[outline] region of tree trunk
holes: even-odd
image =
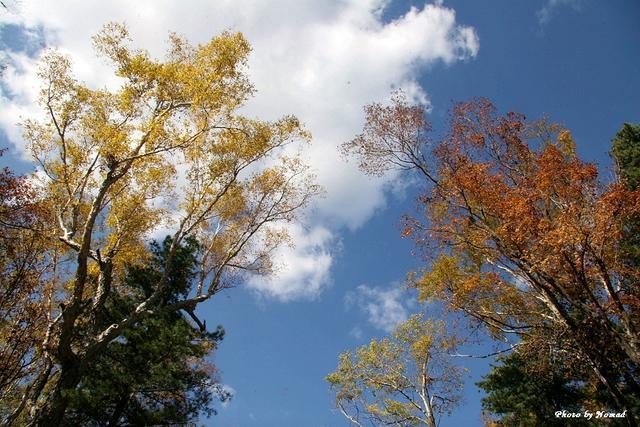
[[[81,379],[81,366],[78,364],[74,364],[61,367],[60,374],[54,387],[50,394],[48,395],[44,404],[36,413],[28,426],[41,427],[63,425],[64,415],[70,400],[70,393],[75,390]]]

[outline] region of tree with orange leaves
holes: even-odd
[[[7,420],[11,420],[19,413],[26,402],[23,383],[30,380],[35,384],[39,372],[44,369],[45,363],[40,359],[37,344],[43,337],[52,293],[52,282],[46,274],[55,267],[56,259],[55,254],[51,256],[41,237],[40,232],[46,212],[41,203],[35,201],[35,190],[26,176],[16,176],[8,167],[0,171],[0,397],[0,416],[7,414]]]
[[[364,132],[342,146],[343,151],[358,158],[362,170],[375,176],[393,169],[419,172],[428,184],[419,200],[425,218],[407,217],[404,235],[413,237],[430,264],[422,272],[410,274],[410,280],[419,291],[421,301],[442,300],[449,309],[463,312],[499,339],[514,335],[519,337],[520,350],[548,351],[586,366],[606,390],[616,408],[629,409],[627,422],[635,424],[631,403],[640,390],[637,371],[640,366],[640,337],[638,330],[639,291],[626,283],[634,283],[640,272],[625,262],[623,239],[626,222],[640,213],[640,191],[632,190],[617,182],[605,184],[599,180],[597,167],[576,157],[574,140],[569,132],[544,120],[532,123],[516,112],[498,116],[494,106],[483,98],[457,105],[452,112],[450,132],[437,143],[429,138],[430,125],[421,106],[411,106],[401,94],[394,97],[390,106],[374,104],[367,107]]]

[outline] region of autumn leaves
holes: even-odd
[[[25,121],[25,137],[40,168],[37,199],[47,213],[38,232],[43,257],[51,267],[43,276],[52,281],[53,290],[44,295],[38,293],[39,310],[46,314],[27,349],[14,361],[31,367],[11,380],[9,399],[17,410],[10,417],[26,424],[65,423],[73,391],[88,379],[90,366],[125,332],[144,324],[145,319],[164,319],[168,313],[191,313],[198,304],[246,277],[246,272],[261,274],[271,269],[270,254],[288,238],[282,225],[293,220],[320,190],[303,162],[283,152],[286,145],[303,143],[309,135],[292,115],[270,123],[241,116],[237,110],[254,91],[244,72],[250,46],[241,34],[224,33],[204,45],[194,46],[173,34],[165,60],[153,60],[146,51],[131,48],[127,28],[120,24],[108,24],[94,39],[96,50],[112,64],[121,85],[115,90],[89,88],[73,78],[69,60],[57,52],[43,57],[41,104],[47,119]],[[163,225],[172,233],[160,273],[148,292],[141,294],[127,288],[126,274],[133,267],[146,265],[151,257],[148,238]],[[170,267],[189,238],[198,240],[194,278],[188,280],[186,291],[167,301],[173,286]],[[133,298],[116,317],[107,316],[112,299],[123,292]],[[2,334],[11,332],[9,325],[19,320],[6,311]],[[6,273],[12,279],[19,271],[7,264]],[[108,325],[99,320],[110,317]]]
[[[244,71],[250,46],[241,34],[225,33],[198,47],[173,34],[164,60],[155,60],[147,51],[131,48],[127,27],[109,23],[94,40],[98,52],[112,65],[120,86],[114,89],[88,87],[74,78],[68,58],[54,52],[43,57],[41,103],[46,119],[24,121],[24,132],[40,171],[29,183],[6,172],[0,174],[1,275],[2,421],[30,425],[60,424],[97,415],[81,413],[77,398],[84,393],[105,396],[90,403],[111,426],[143,414],[161,416],[174,398],[190,404],[188,391],[197,390],[205,407],[211,366],[187,363],[188,357],[204,358],[221,336],[203,338],[207,326],[196,316],[197,305],[252,275],[271,272],[273,251],[288,241],[285,224],[298,220],[301,212],[320,191],[306,163],[285,148],[311,138],[294,115],[269,122],[243,116],[239,110],[254,91]],[[596,404],[627,412],[628,423],[635,424],[640,358],[637,231],[640,197],[630,178],[603,184],[594,165],[579,160],[570,132],[545,121],[529,122],[516,112],[502,115],[484,98],[462,103],[453,108],[449,133],[435,141],[424,110],[396,93],[389,105],[368,105],[363,132],[341,147],[346,157],[355,158],[365,173],[379,176],[393,170],[416,174],[424,181],[418,201],[422,214],[405,218],[403,237],[411,237],[424,258],[425,269],[408,274],[408,284],[418,290],[420,303],[436,302],[513,350],[518,359],[503,364],[530,373],[549,366],[560,377],[582,384],[576,405]],[[339,357],[338,369],[327,377],[336,393],[336,407],[354,424],[436,425],[440,416],[453,410],[460,397],[463,371],[449,357],[462,341],[442,319],[426,319],[416,314],[390,335]],[[157,364],[154,378],[117,378],[116,368],[101,378],[92,374],[96,366],[125,366],[141,357],[137,347],[148,347],[147,357],[167,358],[161,341],[184,349],[171,360],[185,363]],[[161,385],[167,369],[189,379],[158,397],[162,405],[144,407],[147,398],[139,389]],[[172,234],[161,246],[150,244],[150,236],[163,227]],[[147,330],[176,332],[158,342],[144,334]],[[623,146],[624,166],[634,151]],[[115,387],[129,397],[114,399]],[[108,361],[126,355],[119,365]]]
[[[575,379],[601,390],[598,398],[588,392],[582,404],[587,405],[590,398],[615,408],[633,408],[638,389],[638,308],[637,264],[630,265],[631,247],[623,245],[629,226],[638,219],[640,195],[637,189],[625,187],[625,181],[603,184],[594,165],[579,160],[570,132],[545,121],[527,122],[521,114],[498,115],[494,106],[485,98],[459,104],[453,109],[449,133],[439,141],[431,141],[423,110],[397,94],[388,107],[376,104],[366,107],[366,121],[363,133],[342,146],[345,153],[356,158],[363,172],[377,176],[391,170],[411,171],[423,177],[425,192],[417,199],[425,217],[406,217],[403,237],[412,236],[427,263],[423,271],[409,273],[408,283],[419,291],[420,302],[441,302],[450,312],[464,315],[472,325],[481,325],[494,339],[517,345],[519,358],[537,364],[535,354],[544,348],[555,354],[550,363],[579,365],[578,371],[591,373]],[[337,388],[337,406],[343,411],[345,400],[353,404],[357,399],[345,397],[335,373],[327,378]],[[422,391],[414,386],[409,393],[391,392],[405,404]],[[400,412],[387,409],[383,417],[402,423]],[[629,411],[628,422],[634,424],[636,416]],[[428,382],[433,388],[439,379],[430,377]],[[366,387],[372,392],[378,387],[370,382]],[[357,413],[370,413],[365,404]],[[428,420],[412,423],[432,425]]]

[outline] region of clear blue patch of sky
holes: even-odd
[[[38,54],[45,46],[44,28],[39,27],[34,30],[26,30],[23,26],[12,24],[6,24],[4,25],[0,25],[0,49],[5,50],[10,50],[15,52],[24,53],[32,57]]]

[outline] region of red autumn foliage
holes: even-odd
[[[43,212],[37,201],[36,195],[26,177],[15,175],[6,167],[0,171],[0,343],[0,387],[3,391],[3,401],[12,403],[16,408],[23,404],[20,389],[21,383],[36,373],[39,369],[36,355],[40,350],[37,344],[43,336],[43,326],[46,319],[47,308],[41,303],[47,293],[43,288],[42,274],[45,270],[43,263],[42,242],[37,223]]]
[[[460,310],[487,327],[495,337],[510,333],[525,337],[557,337],[562,336],[567,345],[549,342],[551,346],[573,348],[574,356],[590,369],[620,407],[626,407],[626,390],[639,391],[637,373],[640,365],[639,304],[640,290],[628,284],[640,278],[640,271],[627,263],[622,240],[626,224],[640,215],[640,191],[632,191],[617,183],[604,183],[599,179],[597,167],[576,157],[574,142],[569,132],[545,121],[527,122],[523,114],[511,113],[500,115],[488,100],[479,98],[457,105],[452,112],[450,131],[442,140],[436,142],[427,136],[430,126],[421,110],[397,95],[390,106],[368,106],[364,132],[342,147],[345,152],[356,156],[364,172],[377,175],[392,169],[415,170],[424,176],[428,185],[419,200],[425,218],[407,217],[404,236],[411,235],[429,263],[422,273],[411,277],[423,300],[432,299],[442,301],[452,310]]]

